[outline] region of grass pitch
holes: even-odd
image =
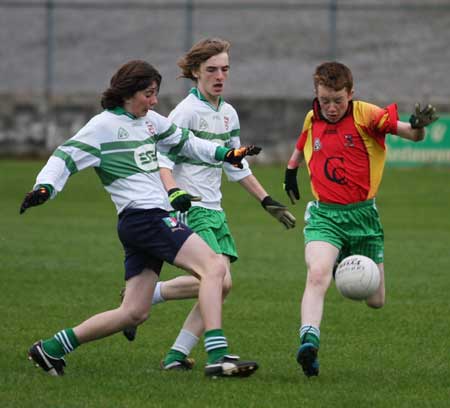
[[[241,258],[233,266],[234,287],[224,307],[224,327],[232,352],[260,361],[260,370],[251,378],[211,380],[204,377],[202,367],[206,359],[202,344],[192,353],[198,364],[191,373],[160,372],[159,361],[173,342],[193,301],[168,302],[155,307],[149,320],[139,328],[137,341],[130,343],[120,334],[82,346],[67,358],[68,365],[64,378],[51,378],[26,360],[27,349],[37,339],[49,337],[62,328],[72,327],[91,315],[117,306],[123,281],[122,250],[116,234],[114,206],[92,170],[74,176],[57,199],[19,216],[18,209],[25,192],[30,189],[43,162],[29,161],[0,161],[0,182],[2,189],[0,208],[0,263],[2,333],[0,345],[0,405],[6,407],[256,407],[449,407],[449,375],[450,197],[450,172],[446,169],[387,169],[377,202],[385,230],[387,304],[382,310],[371,310],[363,304],[342,298],[333,286],[328,292],[322,326],[321,371],[319,378],[306,379],[295,361],[299,320],[299,302],[305,282],[302,230],[304,205],[310,195],[305,173],[301,174],[302,201],[291,208],[298,220],[298,229],[287,231],[266,213],[239,185],[224,182],[224,203]],[[280,187],[284,168],[280,167],[254,167],[254,173],[277,200],[288,202]],[[181,273],[174,267],[165,267],[161,278],[166,279]]]

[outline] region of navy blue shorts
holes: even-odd
[[[156,208],[147,210],[137,209],[133,209],[125,210],[120,214],[117,228],[119,237],[125,250],[125,281],[141,273],[144,268],[149,268],[159,275],[164,261],[166,261],[172,264],[178,252],[186,240],[193,232],[190,228],[183,224],[173,217],[165,210]]]

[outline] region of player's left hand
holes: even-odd
[[[197,196],[193,196],[185,191],[178,188],[173,188],[168,191],[169,201],[172,207],[177,211],[184,212],[188,211],[191,206],[191,201],[201,201],[201,197]]]
[[[40,186],[35,190],[31,191],[27,193],[20,207],[20,214],[22,214],[30,207],[37,206],[42,204],[50,198],[50,191],[44,186]]]
[[[300,199],[300,195],[298,187],[297,176],[298,168],[292,169],[286,168],[285,175],[284,184],[283,182],[283,187],[287,194],[292,204],[295,204],[295,201]]]
[[[266,196],[261,202],[264,209],[286,227],[286,229],[294,228],[296,224],[296,219],[293,214],[288,211],[287,207],[280,203],[274,200],[270,196]]]
[[[224,161],[229,163],[236,167],[241,169],[243,168],[242,161],[245,156],[249,156],[258,155],[263,148],[253,145],[245,146],[235,149],[233,148],[228,151],[225,156]]]
[[[420,129],[438,120],[438,116],[436,114],[436,110],[434,106],[429,103],[425,108],[421,109],[419,103],[415,103],[415,112],[410,117],[409,121],[413,129]]]

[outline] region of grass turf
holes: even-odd
[[[155,307],[149,320],[139,328],[137,341],[130,343],[120,334],[81,347],[67,358],[66,376],[53,379],[34,367],[26,360],[26,351],[36,339],[49,337],[62,328],[72,327],[91,315],[117,306],[123,281],[122,250],[115,232],[115,208],[92,170],[74,176],[57,199],[19,216],[18,209],[25,192],[30,189],[43,161],[4,161],[0,162],[0,183],[2,187],[0,235],[2,340],[0,344],[0,399],[2,407],[275,407],[306,406],[310,407],[447,407],[450,396],[448,387],[449,365],[448,361],[450,261],[450,172],[446,169],[430,168],[408,169],[387,169],[377,202],[385,229],[387,304],[382,310],[371,310],[363,304],[342,298],[333,286],[328,292],[322,326],[321,371],[319,378],[305,378],[294,359],[298,344],[299,304],[305,281],[302,231],[304,202],[311,197],[305,174],[301,174],[302,201],[291,208],[298,220],[298,228],[286,232],[239,185],[224,182],[224,203],[241,259],[233,265],[234,288],[224,307],[224,327],[232,352],[259,361],[261,369],[249,379],[208,380],[203,374],[205,355],[201,342],[193,354],[198,364],[191,373],[160,372],[159,361],[171,345],[193,301],[168,302]],[[281,189],[282,167],[254,167],[255,174],[277,200],[288,202]],[[181,273],[174,268],[165,266],[162,277],[166,279]]]

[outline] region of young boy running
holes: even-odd
[[[214,165],[223,160],[239,166],[244,155],[255,153],[253,148],[231,149],[197,138],[188,131],[178,128],[167,119],[152,110],[156,104],[162,76],[153,66],[142,60],[133,60],[121,66],[111,78],[110,86],[102,95],[103,112],[95,116],[73,137],[57,148],[37,177],[33,190],[26,195],[20,207],[20,213],[24,213],[28,208],[42,204],[62,190],[70,176],[86,168],[94,167],[105,189],[109,193],[118,213],[118,233],[125,252],[125,268],[126,294],[120,307],[92,316],[75,327],[63,329],[50,338],[37,341],[29,350],[29,359],[51,375],[59,376],[64,374],[65,356],[82,344],[105,337],[145,321],[149,315],[154,289],[164,261],[184,269],[200,279],[199,297],[200,313],[205,324],[205,346],[208,356],[205,372],[206,376],[249,376],[259,367],[254,361],[241,361],[228,356],[228,345],[222,329],[222,295],[226,266],[222,259],[207,246],[201,238],[186,226],[170,216],[168,198],[160,179],[156,149],[168,153],[172,149],[189,158],[204,161]]]
[[[287,228],[294,228],[296,219],[285,206],[272,199],[250,170],[248,164],[244,159],[241,168],[226,164],[210,165],[205,162],[180,156],[176,157],[170,153],[159,155],[160,172],[162,180],[171,198],[171,204],[175,210],[188,211],[181,216],[188,226],[200,235],[213,250],[222,257],[226,265],[223,297],[231,290],[232,281],[229,264],[237,260],[238,256],[234,240],[228,226],[226,215],[221,206],[221,180],[223,171],[230,181],[237,182],[251,195],[257,199],[266,210]],[[215,142],[228,147],[238,148],[240,144],[240,125],[236,110],[222,98],[230,71],[229,55],[230,43],[218,38],[209,38],[198,42],[177,62],[181,70],[181,77],[191,79],[195,84],[187,97],[180,102],[168,117],[178,126],[191,130],[197,137]],[[197,303],[190,312],[175,342],[160,365],[164,369],[191,369],[194,361],[188,357],[205,329]],[[159,283],[156,288],[157,298],[166,300],[190,297],[197,297],[199,281],[194,278],[186,276]],[[124,332],[130,339],[134,338],[135,332],[132,328]],[[190,201],[191,196],[201,197],[201,201]],[[177,186],[184,191],[178,191]]]
[[[349,68],[339,62],[326,62],[317,67],[314,76],[314,85],[316,97],[313,102],[313,108],[305,118],[303,128],[287,166],[285,174],[285,189],[293,204],[300,198],[296,177],[299,164],[305,163],[308,171],[315,200],[307,204],[305,215],[305,258],[307,269],[307,277],[301,307],[300,346],[295,357],[307,376],[316,376],[319,372],[318,352],[320,343],[320,329],[326,292],[332,280],[333,268],[338,259],[354,254],[366,255],[376,262],[380,271],[381,281],[377,292],[366,300],[368,307],[381,308],[385,301],[384,266],[384,236],[375,201],[375,197],[382,178],[386,155],[385,138],[388,133],[416,142],[422,140],[425,135],[424,127],[437,120],[434,107],[427,105],[422,111],[418,105],[408,124],[398,120],[397,106],[393,104],[383,108],[361,101],[353,101],[353,78]]]

